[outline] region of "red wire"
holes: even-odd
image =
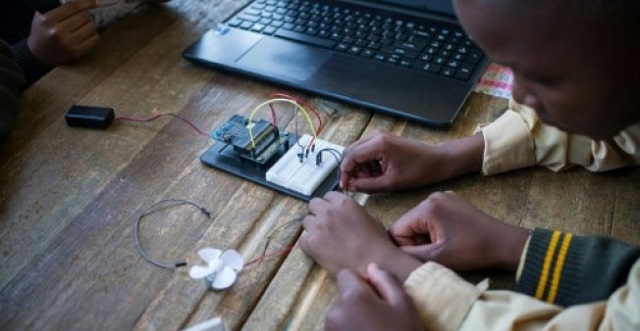
[[[279,251],[268,254],[262,255],[258,257],[251,260],[244,264],[244,268],[256,262],[260,262],[268,258],[270,258],[276,256],[281,255],[290,251],[294,248],[295,248],[295,245],[291,245]]]
[[[158,113],[149,116],[140,118],[141,117],[136,117],[116,116],[114,120],[121,120],[137,122],[149,122],[163,116],[170,116],[179,119],[185,123],[196,133],[203,136],[209,137],[209,135],[198,128],[188,120],[178,115],[171,113]]]
[[[315,135],[317,135],[320,133],[323,127],[322,119],[316,109],[305,102],[301,99],[294,96],[288,95],[289,94],[275,92],[275,93],[270,94],[270,98],[272,98],[281,97],[290,99],[299,103],[303,106],[311,111],[316,117],[318,121],[318,126],[316,129]],[[309,147],[312,145],[315,139],[315,136],[310,140]]]
[[[277,127],[277,123],[276,117],[275,110],[272,103],[269,103],[269,105],[272,117],[272,125],[275,127]]]

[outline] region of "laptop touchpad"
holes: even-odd
[[[236,61],[240,66],[251,70],[256,73],[269,75],[273,77],[287,77],[301,81],[308,80],[324,63],[331,55],[331,51],[297,44],[289,41],[271,37],[267,37],[262,39],[247,52]]]

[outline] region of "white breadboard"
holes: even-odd
[[[342,154],[344,147],[319,139],[314,140],[315,148],[313,152],[309,151],[309,154],[303,158],[302,163],[298,154],[303,150],[299,145],[295,144],[266,172],[266,180],[295,191],[307,195],[311,195],[332,171],[337,171],[338,161],[330,152],[326,151],[322,152],[322,162],[316,165],[316,157],[321,150],[328,148],[334,149],[338,151]],[[312,138],[310,135],[304,135],[299,140],[299,144],[306,147]]]

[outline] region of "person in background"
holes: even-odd
[[[20,88],[24,81],[20,68],[13,58],[12,52],[10,46],[4,41],[0,39],[0,141],[4,140],[9,133],[12,127],[19,109],[20,100]]]
[[[583,236],[538,228],[532,230],[503,223],[484,213],[453,192],[436,192],[400,218],[388,229],[347,195],[331,192],[308,203],[309,215],[302,221],[306,232],[300,239],[301,248],[337,279],[338,295],[325,320],[326,330],[543,330],[588,330],[595,329],[640,330],[640,248],[610,238]],[[474,172],[489,175],[533,165],[542,165],[557,171],[579,165],[595,172],[640,164],[640,61],[640,3],[631,1],[525,0],[454,0],[458,17],[465,29],[494,61],[510,67],[514,73],[513,101],[505,114],[474,136],[433,146],[382,133],[360,140],[346,149],[341,168],[341,187],[372,193],[411,188]],[[516,291],[489,291],[485,282],[475,285],[466,282],[453,272],[490,267],[504,268],[516,272]]]
[[[99,41],[99,27],[93,20],[90,11],[99,7],[99,2],[95,0],[76,0],[66,2],[55,8],[44,13],[39,13],[24,0],[5,0],[0,5],[0,38],[11,44],[14,55],[24,73],[26,80],[25,87],[36,81],[50,70],[59,65],[71,62],[81,57],[92,49]],[[156,3],[165,2],[169,0],[150,0],[145,2]]]

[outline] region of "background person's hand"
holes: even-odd
[[[344,158],[340,165],[341,177],[340,184],[342,188],[350,190],[370,193],[408,189],[417,187],[441,181],[468,173],[481,170],[484,147],[484,141],[482,134],[433,146],[384,132],[376,132],[372,135],[361,139],[345,149]]]
[[[392,238],[400,247],[403,251],[422,261],[434,261],[457,271],[473,270],[491,267],[497,267],[512,270],[517,268],[525,244],[530,234],[530,230],[504,223],[482,212],[460,196],[452,192],[438,192],[431,195],[417,206],[402,216],[390,227],[389,232]]]
[[[404,281],[410,272],[419,266],[421,262],[401,251],[391,240],[384,226],[353,199],[338,192],[329,192],[322,198],[314,198],[308,205],[309,215],[304,218],[303,225],[306,231],[300,239],[300,247],[334,277],[340,269],[349,269],[356,272],[363,278],[366,274],[366,268],[369,263],[374,262],[393,273],[400,279]]]
[[[82,56],[95,46],[99,39],[97,28],[90,15],[89,10],[97,6],[97,2],[93,0],[79,0],[66,3],[44,14],[36,13],[32,22],[30,34],[27,40],[28,47],[35,58],[43,67],[52,67],[72,61]]]
[[[349,270],[341,270],[337,277],[338,294],[325,319],[325,330],[330,331],[353,330],[383,331],[392,330],[423,330],[418,314],[411,298],[406,294],[401,283],[390,273],[379,268],[372,264],[367,268],[369,284]]]

